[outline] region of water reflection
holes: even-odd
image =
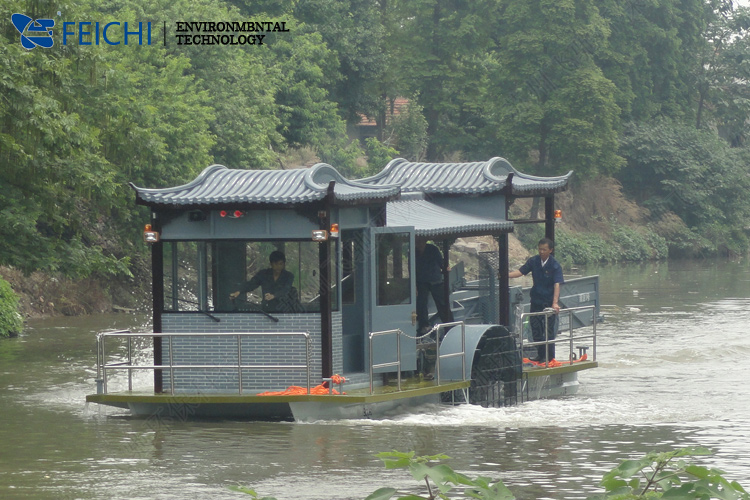
[[[284,499],[361,499],[382,485],[417,493],[423,492],[404,470],[386,471],[375,453],[395,449],[423,454],[447,453],[452,467],[471,476],[483,475],[503,480],[520,499],[578,499],[598,491],[602,474],[624,459],[681,446],[704,445],[716,451],[704,463],[726,470],[728,476],[750,487],[750,454],[744,445],[750,437],[749,338],[745,330],[750,322],[750,274],[747,263],[711,262],[673,262],[592,270],[600,274],[607,321],[601,325],[598,352],[601,368],[582,375],[582,392],[570,399],[532,402],[512,408],[426,407],[419,412],[386,420],[305,424],[216,421],[185,422],[179,419],[131,419],[120,410],[84,404],[85,395],[94,390],[95,333],[101,329],[138,327],[145,321],[143,317],[107,316],[34,322],[22,337],[0,342],[0,401],[5,423],[0,429],[0,498],[164,499],[205,498],[244,498],[228,489],[229,485],[250,485],[262,494]]]

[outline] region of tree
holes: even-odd
[[[747,247],[747,236],[744,231],[750,212],[750,201],[746,193],[750,191],[750,180],[746,167],[749,154],[744,149],[732,148],[714,132],[696,129],[692,126],[661,119],[653,124],[631,124],[626,127],[623,136],[621,150],[627,162],[619,177],[626,192],[642,205],[649,208],[654,219],[673,212],[697,235],[701,235],[713,252],[740,252]]]
[[[698,94],[696,108],[696,127],[701,128],[706,125],[716,126],[731,145],[736,147],[744,144],[746,140],[747,121],[750,117],[750,41],[748,36],[750,28],[750,9],[738,6],[735,10],[730,7],[715,10],[713,20],[708,26],[705,33],[706,43],[702,48],[695,70],[695,80]]]
[[[492,48],[491,20],[501,15],[497,9],[497,2],[492,0],[467,1],[463,0],[435,0],[401,1],[395,0],[387,5],[388,11],[383,18],[389,22],[390,62],[394,68],[385,75],[391,79],[387,87],[388,97],[400,97],[393,92],[403,95],[416,95],[427,123],[428,144],[426,154],[428,160],[434,161],[447,152],[460,151],[475,131],[474,116],[468,106],[477,106],[480,96],[487,97],[486,92],[480,85],[486,82],[483,61],[485,52]]]
[[[526,164],[539,175],[554,175],[573,169],[582,177],[615,173],[624,162],[617,152],[617,143],[620,109],[616,101],[617,89],[596,64],[596,55],[607,48],[609,28],[591,0],[568,0],[560,2],[537,0],[530,2],[505,1],[495,28],[497,49],[491,79],[493,83],[485,99],[487,120],[495,129],[495,140],[500,149],[522,167]]]

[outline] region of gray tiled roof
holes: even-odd
[[[302,203],[320,200],[326,196],[330,181],[335,181],[334,190],[334,200],[341,202],[365,202],[373,200],[387,200],[399,194],[399,187],[385,183],[370,185],[346,179],[330,165],[319,163],[312,167],[286,170],[237,170],[218,165],[213,165],[207,168],[194,180],[181,186],[159,189],[147,189],[130,184],[136,190],[138,202],[147,205],[177,206],[210,205],[229,203],[268,204],[289,204]]]
[[[505,220],[502,212],[498,211],[503,217],[499,219],[493,219],[490,214],[480,216],[442,207],[423,199],[420,195],[406,194],[399,200],[389,201],[386,206],[387,212],[387,225],[391,227],[406,226],[414,226],[416,235],[429,237],[454,236],[467,236],[506,232],[510,231],[513,227],[513,222]]]
[[[421,192],[431,194],[476,194],[496,192],[501,190],[505,187],[508,175],[512,173],[512,194],[523,196],[551,194],[567,189],[568,182],[572,171],[563,176],[553,177],[540,177],[524,174],[518,171],[506,160],[498,156],[485,162],[455,163],[429,163],[409,162],[400,158],[392,160],[379,174],[360,180],[359,182],[372,185],[400,185],[402,192]]]

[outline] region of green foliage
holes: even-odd
[[[8,337],[20,333],[23,328],[23,321],[21,316],[18,311],[18,306],[19,298],[13,291],[9,283],[0,277],[0,337]]]
[[[588,264],[600,262],[636,261],[663,259],[668,256],[668,246],[666,240],[650,228],[633,228],[620,225],[614,219],[610,224],[610,234],[606,236],[594,233],[573,233],[564,229],[556,230],[556,243],[555,256],[564,266],[568,267],[574,264]]]
[[[645,231],[620,225],[615,221],[611,221],[612,235],[612,241],[617,247],[617,260],[632,261],[639,261],[663,258],[667,256],[665,241],[661,238],[649,231]],[[652,244],[656,244],[658,248],[654,248]]]
[[[399,155],[399,151],[387,145],[382,143],[375,138],[367,138],[365,142],[366,144],[365,148],[368,164],[368,174],[373,175],[379,172],[393,159]]]
[[[687,447],[668,452],[650,452],[640,460],[626,460],[604,475],[600,485],[605,489],[604,493],[589,496],[586,500],[632,500],[647,499],[698,500],[750,500],[750,495],[738,482],[725,479],[723,471],[685,461],[685,457],[697,457],[710,455],[711,451],[702,447]],[[426,488],[427,496],[412,494],[397,496],[396,500],[427,500],[457,498],[455,492],[462,498],[470,498],[482,500],[514,500],[516,496],[500,481],[493,482],[484,476],[472,479],[439,462],[451,458],[443,454],[416,457],[414,452],[401,452],[395,451],[377,453],[387,469],[408,469],[414,479]],[[389,500],[399,493],[397,489],[390,487],[383,487],[368,495],[365,500]],[[270,497],[259,497],[254,490],[244,487],[229,487],[234,491],[245,493],[259,500],[276,500]]]
[[[621,144],[621,150],[628,163],[619,176],[625,192],[650,210],[655,220],[669,213],[676,214],[690,230],[706,238],[711,245],[711,253],[726,253],[738,248],[747,248],[747,236],[743,230],[750,215],[750,180],[746,168],[748,151],[731,148],[713,132],[697,130],[691,127],[663,120],[648,124],[631,124],[627,126]]]
[[[627,460],[605,475],[601,483],[606,493],[589,497],[589,500],[624,500],[648,498],[660,498],[680,500],[703,500],[714,499],[727,500],[750,499],[750,495],[736,482],[725,479],[723,471],[686,462],[682,458],[687,457],[710,455],[710,451],[701,447],[690,447],[668,452],[651,452],[639,460]]]
[[[251,496],[255,500],[277,500],[273,497],[259,496],[255,490],[246,487],[238,486],[230,486],[229,489],[240,493],[244,493]]]
[[[569,267],[574,264],[587,264],[599,262],[612,262],[617,260],[615,251],[613,246],[604,239],[601,235],[593,233],[574,233],[564,230],[556,230],[555,256],[565,267]]]
[[[383,452],[375,455],[384,462],[386,469],[407,468],[414,479],[420,482],[424,481],[428,496],[420,496],[411,494],[396,497],[400,500],[412,500],[440,498],[445,499],[449,498],[448,493],[458,486],[466,497],[485,500],[511,500],[515,498],[509,490],[499,481],[493,483],[490,478],[482,477],[472,479],[463,474],[456,472],[447,465],[440,463],[436,465],[430,464],[451,458],[443,454],[428,456],[415,456],[414,452],[399,452],[395,450],[391,452]],[[396,489],[390,488],[381,488],[368,496],[365,500],[387,500],[392,498],[398,493]]]
[[[413,97],[403,111],[393,119],[392,130],[396,138],[398,149],[407,160],[419,162],[423,160],[425,155],[428,142],[428,137],[427,132],[428,124],[423,114],[423,108],[416,101],[416,97]]]
[[[617,91],[615,84],[606,77],[596,63],[596,56],[607,48],[610,28],[593,1],[557,2],[532,1],[528,2],[509,2],[494,28],[500,49],[495,53],[496,63],[492,65],[491,87],[487,91],[494,98],[486,100],[484,108],[491,116],[488,124],[494,128],[495,139],[506,157],[512,158],[519,167],[530,167],[540,175],[563,173],[575,168],[584,178],[617,171],[624,162],[617,152],[617,135],[621,110],[616,101]]]

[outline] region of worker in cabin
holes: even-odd
[[[435,245],[427,244],[427,237],[416,237],[415,241],[416,257],[416,293],[417,333],[422,336],[432,328],[428,316],[428,301],[430,293],[435,303],[441,323],[452,322],[452,315],[446,299],[443,282],[444,274],[450,269],[445,267],[443,257],[439,249]]]
[[[286,259],[284,252],[276,250],[269,255],[270,267],[259,271],[238,290],[229,295],[232,300],[236,299],[239,295],[251,292],[260,286],[262,298],[261,305],[263,310],[269,312],[291,312],[297,297],[293,296],[295,292],[293,287],[294,275],[285,269]]]
[[[534,342],[545,342],[545,322],[547,326],[547,340],[554,340],[556,335],[557,314],[560,309],[558,302],[560,290],[560,286],[564,281],[561,267],[552,254],[554,250],[554,242],[548,238],[542,238],[538,243],[538,255],[529,258],[526,263],[518,269],[508,273],[508,278],[517,278],[531,272],[533,283],[530,293],[530,312],[540,312],[550,307],[556,314],[548,318],[542,315],[529,317]],[[537,346],[538,354],[530,360],[542,363],[555,359],[555,343]]]

